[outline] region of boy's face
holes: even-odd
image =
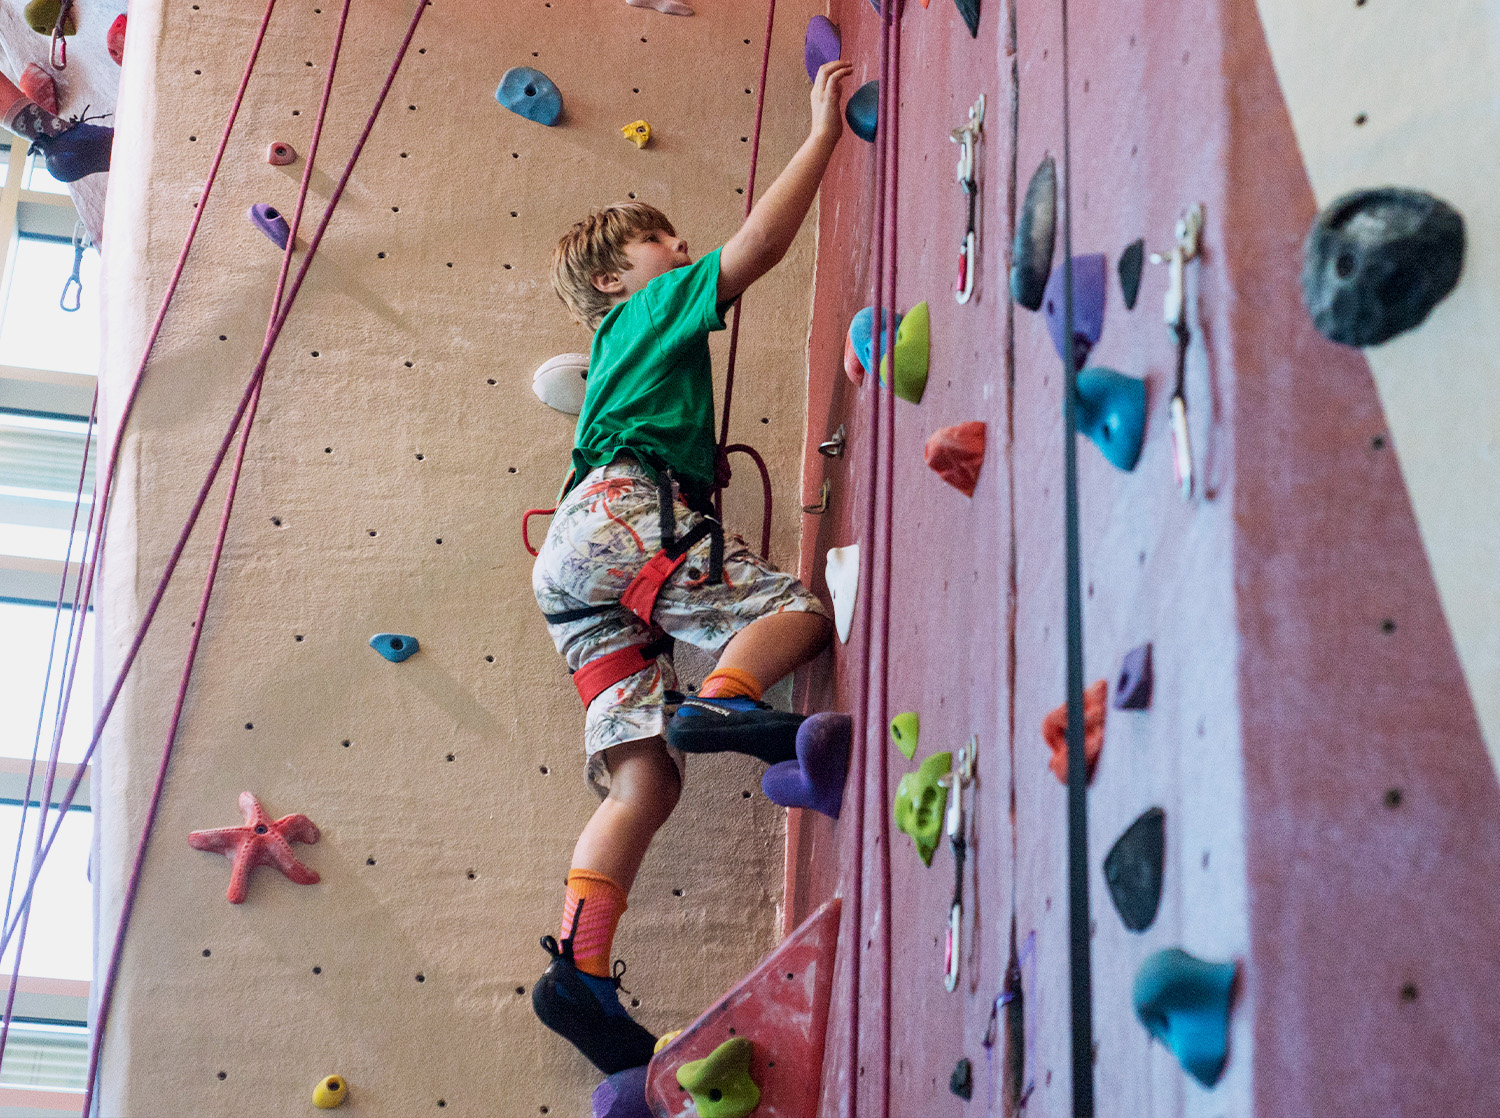
[[[631,265],[630,269],[618,273],[612,272],[593,277],[593,283],[598,290],[621,299],[627,298],[646,287],[653,280],[664,273],[692,263],[685,240],[658,230],[634,234],[622,248]]]

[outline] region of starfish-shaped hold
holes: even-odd
[[[304,814],[289,815],[273,821],[253,794],[247,790],[240,795],[239,804],[246,822],[244,826],[192,832],[187,839],[194,849],[223,853],[232,860],[233,868],[227,896],[230,903],[239,904],[245,900],[251,871],[258,865],[273,865],[296,884],[317,884],[320,880],[319,874],[298,860],[292,851],[291,842],[316,843],[320,837],[320,829]]]

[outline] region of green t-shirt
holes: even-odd
[[[656,277],[644,289],[612,308],[596,330],[591,348],[584,405],[578,419],[572,456],[575,483],[592,469],[610,462],[621,451],[630,451],[651,473],[667,467],[675,473],[690,499],[705,500],[713,489],[715,446],[713,385],[707,334],[725,328],[717,294],[720,250],[716,249],[699,260]]]

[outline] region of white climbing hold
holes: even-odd
[[[553,357],[544,362],[533,374],[533,389],[538,398],[546,405],[566,414],[578,415],[584,403],[589,358],[587,354],[569,353]]]
[[[665,14],[684,16],[691,16],[695,14],[695,10],[689,5],[678,0],[626,0],[627,4],[635,7],[650,8]]]
[[[826,581],[833,600],[835,625],[840,642],[848,643],[851,631],[859,579],[859,544],[854,544],[839,548],[830,548],[826,563]]]

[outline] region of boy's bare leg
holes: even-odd
[[[680,794],[680,778],[675,764],[668,755],[663,738],[657,737],[615,745],[608,752],[611,790],[595,811],[575,846],[571,868],[605,875],[629,893],[652,838],[674,809]]]
[[[816,656],[827,646],[834,632],[831,619],[819,614],[802,611],[789,611],[760,617],[738,632],[728,643],[718,661],[719,670],[732,669],[747,672],[764,687],[768,687]]]

